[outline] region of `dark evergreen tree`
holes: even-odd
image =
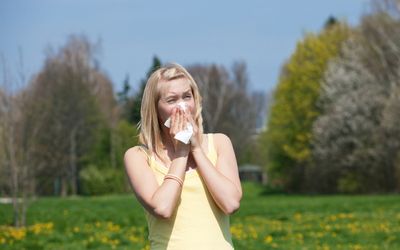
[[[340,22],[335,18],[337,17],[331,16],[326,20],[326,21],[324,25],[324,28],[327,29],[331,27],[333,27]]]
[[[123,85],[123,89],[119,92],[117,94],[118,99],[118,103],[121,105],[123,105],[127,103],[129,99],[129,93],[131,89],[131,87],[129,83],[129,75],[127,75],[124,81]]]
[[[154,55],[152,64],[149,70],[146,75],[146,78],[141,80],[140,87],[139,91],[134,96],[132,105],[130,110],[131,110],[129,118],[129,121],[134,123],[135,124],[139,123],[141,116],[140,118],[140,113],[142,98],[144,90],[147,80],[153,72],[159,68],[160,68],[161,64],[161,63],[160,59],[156,56],[155,57]]]

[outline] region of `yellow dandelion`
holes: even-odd
[[[148,245],[147,245],[143,248],[141,249],[143,250],[150,250],[150,246]]]
[[[295,234],[295,239],[300,242],[303,242],[304,238],[303,234],[299,233]]]
[[[253,239],[257,239],[258,238],[258,234],[256,229],[252,226],[249,226],[248,230],[250,235]]]
[[[37,223],[29,227],[28,230],[32,232],[37,235],[38,234],[44,233],[48,233],[52,231],[54,224],[51,222],[47,223]]]
[[[353,244],[351,249],[356,250],[362,250],[362,246],[358,244],[354,245]]]
[[[104,243],[108,243],[108,238],[106,236],[102,236],[100,240],[100,242]]]
[[[318,246],[318,249],[325,250],[330,250],[330,247],[327,245],[325,244],[321,246]]]
[[[47,230],[53,230],[54,226],[54,223],[52,222],[48,222],[50,223],[45,223],[44,226]]]
[[[131,242],[136,243],[140,242],[140,238],[134,235],[129,236],[128,238]]]
[[[388,224],[386,223],[380,223],[379,226],[380,231],[388,233],[390,231],[389,228]]]
[[[24,228],[13,228],[11,227],[9,231],[9,235],[14,239],[17,240],[21,240],[25,238],[26,236],[26,229]]]
[[[42,229],[40,225],[41,224],[35,224],[33,225],[29,228],[31,232],[32,232],[37,235],[38,233],[39,235]]]
[[[296,221],[300,221],[302,218],[302,214],[300,213],[296,213],[294,214],[294,218]]]
[[[241,224],[236,224],[238,225],[234,225],[230,227],[231,232],[234,237],[240,240],[244,239],[246,236],[245,231],[244,233],[243,225]]]
[[[337,219],[337,216],[333,215],[332,214],[329,218],[329,220],[334,221],[338,220]]]
[[[273,240],[273,237],[270,235],[266,236],[264,239],[264,243],[270,244]]]
[[[120,226],[112,223],[113,222],[109,222],[108,224],[107,222],[107,230],[113,232],[118,232],[120,230]]]
[[[352,233],[356,233],[360,232],[360,230],[357,224],[353,224],[355,225],[351,228]]]

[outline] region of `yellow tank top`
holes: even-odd
[[[180,200],[174,213],[170,219],[160,219],[152,215],[145,210],[145,214],[148,224],[150,245],[152,250],[214,250],[234,249],[231,238],[229,216],[224,214],[215,203],[205,184],[197,170],[190,170],[186,172]],[[161,185],[165,176],[168,172],[168,169],[157,161],[153,157],[149,157],[149,164],[154,173],[158,183]],[[208,151],[207,156],[215,167],[217,159],[217,154],[214,146],[212,134],[208,134]]]

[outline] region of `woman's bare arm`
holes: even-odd
[[[218,157],[216,167],[212,165],[212,164],[200,146],[191,151],[197,164],[198,170],[204,181],[215,202],[225,214],[232,214],[239,208],[242,195],[242,190],[239,177],[237,164],[235,155],[231,141],[225,134],[214,134],[213,136]]]
[[[153,172],[148,164],[146,155],[138,146],[128,149],[124,156],[125,168],[135,195],[148,212],[158,217],[168,219],[174,212],[180,197],[182,189],[180,185],[177,181],[170,179],[165,179],[160,186],[157,182]],[[187,156],[181,156],[183,157],[178,157],[173,160],[169,169],[169,174],[173,174],[184,180],[185,171],[187,160]]]

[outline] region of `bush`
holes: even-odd
[[[84,169],[80,172],[81,188],[82,194],[87,195],[99,195],[117,193],[123,193],[127,192],[127,185],[125,173],[122,169],[116,168],[104,168],[100,169],[94,165],[91,165]]]
[[[349,173],[342,177],[338,180],[338,191],[342,193],[356,193],[361,191],[360,188],[360,183],[356,175],[355,174],[351,174]]]

